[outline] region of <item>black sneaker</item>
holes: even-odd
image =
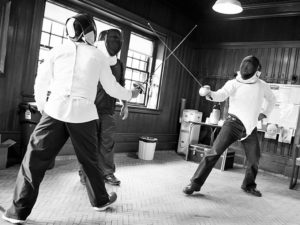
[[[201,187],[191,183],[192,184],[190,184],[183,189],[183,191],[186,195],[190,195],[194,193],[192,192],[198,191],[196,192],[200,191]]]
[[[117,179],[114,175],[115,174],[111,174],[104,176],[104,181],[109,184],[114,185],[120,185],[121,181]]]
[[[22,224],[26,223],[26,220],[22,220],[9,217],[6,213],[2,215],[2,219],[10,223],[15,224]]]
[[[93,207],[94,210],[99,211],[103,211],[105,210],[113,204],[117,199],[117,194],[115,192],[111,192],[109,195],[109,202],[108,202],[105,204],[101,206],[95,207]]]
[[[248,188],[242,187],[242,190],[247,193],[257,197],[262,197],[262,195],[260,191],[253,187]]]

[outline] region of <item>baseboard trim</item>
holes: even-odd
[[[139,137],[144,136],[149,136],[154,137],[158,139],[156,147],[156,150],[160,151],[161,150],[175,149],[177,148],[178,140],[178,134],[147,134],[127,133],[116,133],[115,138],[116,142],[115,145],[115,149],[114,149],[116,153],[129,152],[138,152],[139,144]],[[75,155],[74,148],[69,138],[68,140],[60,152],[59,155]]]

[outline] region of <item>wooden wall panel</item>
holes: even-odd
[[[195,41],[203,43],[211,43],[234,42],[246,42],[269,41],[295,41],[300,40],[300,30],[295,28],[300,25],[300,16],[291,16],[288,15],[279,17],[260,18],[250,19],[234,20],[218,19],[206,21],[199,21],[199,26],[201,29],[197,30],[197,33]]]
[[[181,35],[185,35],[195,24],[192,19],[190,19],[189,15],[185,15],[183,11],[179,9],[172,5],[169,1],[159,0],[149,0],[145,1],[135,0],[126,0],[122,1],[116,0],[87,0],[83,1],[69,0],[66,1],[62,0],[52,0],[57,1],[62,3],[67,2],[73,2],[77,5],[79,1],[85,4],[93,3],[95,6],[99,6],[101,8],[113,9],[113,13],[117,16],[125,16],[120,14],[115,10],[119,10],[116,8],[126,9],[125,15],[128,11],[129,12],[140,17],[142,19],[135,18],[136,21],[132,21],[132,23],[138,24],[149,29],[148,22],[152,24],[158,25],[167,30]]]
[[[0,131],[11,131],[18,132],[19,128],[18,119],[18,104],[22,101],[21,92],[32,92],[35,75],[36,61],[38,53],[39,39],[44,7],[44,0],[12,0],[9,25],[7,49],[7,55],[5,67],[4,76],[0,78]]]

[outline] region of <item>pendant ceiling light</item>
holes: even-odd
[[[243,10],[243,9],[240,2],[237,0],[217,0],[213,6],[214,7],[212,7],[214,11],[224,14],[237,14],[242,12]]]

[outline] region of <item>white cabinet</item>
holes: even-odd
[[[197,144],[199,139],[200,130],[200,126],[199,124],[195,124],[191,122],[188,122],[182,121],[180,131],[179,139],[178,144],[177,153],[186,155],[188,152],[189,144]]]

